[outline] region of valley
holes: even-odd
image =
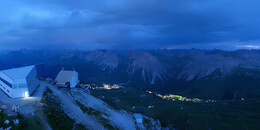
[[[107,90],[101,91],[97,90],[93,90],[92,94],[97,97],[104,101],[114,108],[120,110],[122,109],[133,112],[139,112],[149,117],[160,120],[162,127],[181,129],[246,129],[257,129],[260,121],[260,98],[249,99],[241,100],[225,100],[213,102],[201,101],[180,101],[178,100],[174,101],[163,99],[154,95],[149,94],[138,89],[126,87],[118,90]],[[133,109],[133,106],[137,106],[142,108],[145,110],[137,110]]]

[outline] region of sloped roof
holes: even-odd
[[[22,82],[23,82],[31,71],[35,66],[36,65],[30,65],[32,66],[27,66],[23,67],[10,69],[4,70],[1,71],[8,76],[10,78],[15,81]]]
[[[141,114],[137,113],[133,114],[134,118],[137,119],[142,119],[143,117]]]
[[[61,70],[58,74],[55,80],[56,80],[58,84],[65,84],[67,82],[71,81],[72,77],[76,74],[78,73],[75,71],[71,71]]]

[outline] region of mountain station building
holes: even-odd
[[[75,70],[71,71],[62,69],[58,74],[55,80],[56,85],[60,87],[67,87],[72,88],[76,87],[79,83],[78,76],[78,72],[74,71]]]
[[[24,67],[9,69],[0,71],[0,87],[4,93],[5,92],[9,97],[14,98],[27,97],[31,95],[40,83],[37,77],[37,71],[35,65],[31,65],[33,66],[28,66]]]

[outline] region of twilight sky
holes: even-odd
[[[1,0],[0,9],[0,49],[19,49],[23,48],[34,49],[47,49],[51,48],[68,49],[130,49],[153,49],[157,48],[168,49],[181,48],[224,49],[228,50],[245,48],[250,49],[260,49],[260,0],[22,0]]]

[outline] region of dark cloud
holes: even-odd
[[[75,1],[67,0],[50,0],[40,1],[26,0],[22,2],[18,0],[2,2],[0,6],[0,41],[1,49],[24,48],[66,48],[85,49],[106,48],[113,49],[174,48],[210,48],[235,49],[241,47],[259,46],[260,32],[260,18],[258,14],[260,10],[259,6],[260,2],[256,0],[247,1],[243,0],[220,0],[216,1],[208,0],[166,0],[162,1],[156,0],[112,0],[102,0],[98,1],[82,0]]]

